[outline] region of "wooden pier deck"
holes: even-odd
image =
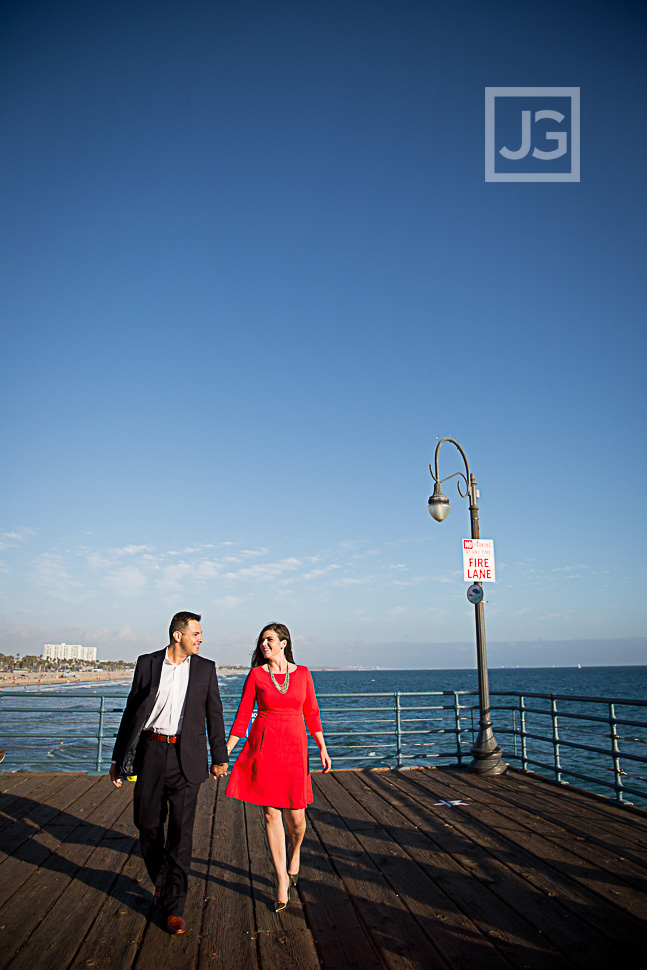
[[[310,808],[298,892],[283,915],[272,912],[274,890],[260,809],[225,797],[223,782],[202,785],[194,837],[194,853],[184,936],[169,937],[154,909],[132,822],[132,784],[115,790],[106,777],[77,774],[4,774],[0,776],[0,970],[109,970],[316,970],[320,968],[395,970],[461,970],[497,968],[613,968],[643,950],[647,935],[647,813],[618,808],[606,801],[517,772],[489,779],[454,768],[398,770],[347,770],[313,775],[316,801]]]

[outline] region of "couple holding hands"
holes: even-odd
[[[276,874],[277,892],[275,910],[280,913],[288,905],[291,885],[297,886],[301,848],[306,826],[305,808],[313,799],[308,759],[306,726],[318,746],[324,773],[332,768],[326,747],[312,678],[308,668],[294,664],[289,631],[283,624],[269,623],[259,635],[235,719],[227,742],[215,663],[199,656],[202,634],[199,614],[181,611],[171,619],[168,648],[139,657],[115,744],[109,778],[119,788],[124,777],[136,775],[133,803],[135,824],[139,830],[142,855],[155,889],[155,904],[162,909],[170,934],[185,933],[183,914],[192,852],[192,835],[199,787],[208,775],[206,756],[207,738],[213,776],[226,776],[230,752],[246,733],[255,704],[258,712],[231,774],[226,795],[263,806],[269,847]],[[285,822],[290,854],[286,853]]]

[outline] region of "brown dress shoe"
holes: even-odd
[[[167,919],[167,929],[169,933],[175,935],[184,933],[186,929],[186,924],[183,918],[179,916],[169,916]]]

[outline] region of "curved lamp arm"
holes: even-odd
[[[468,497],[472,477],[467,458],[464,451],[459,443],[454,439],[450,437],[445,437],[439,441],[435,451],[434,468],[430,465],[430,472],[433,480],[439,486],[444,482],[454,477],[462,478],[466,486],[466,490],[464,493],[461,487],[461,481],[457,482],[459,494],[464,498]],[[463,458],[466,471],[464,475],[462,472],[457,472],[440,480],[439,473],[439,453],[441,445],[447,441],[451,442],[459,451]],[[442,494],[442,489],[439,493]]]

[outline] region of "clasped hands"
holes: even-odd
[[[222,764],[212,764],[210,769],[210,773],[215,777],[221,777],[226,776],[228,768],[228,763]]]

